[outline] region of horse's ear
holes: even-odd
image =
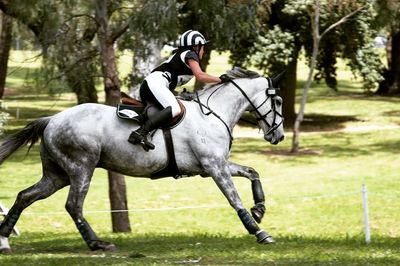
[[[274,86],[277,86],[284,75],[286,71],[287,70],[284,70],[278,74],[274,74],[271,78]]]

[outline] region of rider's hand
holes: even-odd
[[[227,74],[223,74],[219,77],[221,81],[221,83],[225,83],[231,81],[231,79]]]

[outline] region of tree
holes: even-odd
[[[19,21],[32,31],[42,49],[44,71],[51,74],[46,82],[49,82],[54,79],[60,79],[64,77],[71,90],[75,92],[79,103],[88,102],[97,102],[97,95],[95,85],[93,80],[94,76],[93,74],[95,69],[93,65],[93,57],[88,57],[88,46],[91,40],[88,40],[87,35],[79,34],[75,31],[71,29],[72,24],[77,25],[76,20],[72,20],[74,7],[83,5],[78,4],[79,0],[73,1],[59,1],[50,3],[47,1],[29,1],[15,0],[10,2],[6,0],[0,0],[0,10]],[[81,54],[86,50],[85,57]],[[74,45],[80,42],[80,45]]]
[[[305,107],[307,100],[308,92],[312,83],[313,73],[317,61],[317,57],[319,53],[319,46],[323,37],[335,28],[344,23],[352,16],[361,11],[365,6],[361,7],[347,15],[342,18],[324,30],[322,34],[320,34],[319,23],[320,25],[320,10],[321,8],[319,0],[316,0],[312,5],[308,5],[307,8],[310,17],[311,23],[312,32],[313,40],[313,46],[312,55],[310,61],[310,68],[308,77],[304,87],[299,110],[294,124],[293,133],[292,148],[291,152],[296,153],[299,151],[299,142],[300,126],[304,116]]]
[[[67,82],[73,89],[77,88],[77,93],[89,88],[88,97],[95,95],[94,100],[78,96],[83,101],[97,102],[97,96],[93,80],[93,74],[87,72],[94,70],[93,60],[97,54],[100,54],[100,63],[103,76],[107,104],[114,105],[119,101],[119,95],[120,83],[116,66],[114,46],[115,40],[125,32],[129,25],[128,23],[116,30],[111,30],[110,17],[114,11],[120,10],[117,2],[116,7],[111,1],[97,0],[94,5],[87,4],[78,0],[64,1],[56,4],[45,1],[32,1],[26,2],[14,1],[10,4],[5,0],[0,0],[0,9],[24,23],[36,36],[42,47],[44,59],[54,63],[61,73],[66,76]],[[124,176],[109,171],[111,210],[127,210],[127,203]],[[122,232],[130,231],[129,218],[127,213],[112,212],[113,230],[117,232]],[[96,48],[93,54],[92,40],[97,34],[99,46],[93,46]],[[82,17],[85,20],[77,20]]]
[[[256,66],[267,72],[276,73],[286,69],[284,81],[280,86],[284,102],[283,111],[286,122],[293,123],[296,116],[294,108],[297,83],[297,76],[296,67],[300,51],[304,49],[307,60],[311,59],[313,43],[306,7],[307,3],[314,3],[311,1],[263,1],[260,10],[259,17],[263,30],[253,46],[251,54],[247,59],[247,63],[254,61]],[[347,59],[352,70],[363,77],[365,90],[370,90],[375,87],[380,80],[379,70],[381,66],[378,55],[373,50],[371,39],[375,32],[369,26],[373,18],[371,9],[362,12],[343,25],[328,33],[327,38],[322,39],[319,46],[320,50],[316,65],[317,75],[323,77],[329,86],[336,88],[336,58],[339,57]],[[322,29],[326,29],[330,25],[355,9],[366,4],[368,0],[358,1],[321,1],[321,11],[320,25]]]
[[[177,24],[178,20],[178,10],[176,1],[166,0],[153,1],[139,0],[134,2],[133,8],[135,15],[131,19],[127,33],[118,40],[118,46],[121,50],[126,49],[133,51],[133,55],[132,59],[133,65],[129,81],[132,88],[138,88],[142,80],[162,61],[161,52],[164,44],[170,43],[177,38],[178,32],[178,28]]]
[[[116,30],[111,28],[111,23],[110,19],[113,13],[118,8],[112,5],[112,1],[108,0],[96,0],[95,7],[95,19],[98,24],[97,34],[99,43],[101,63],[101,68],[103,76],[104,89],[106,93],[106,104],[113,106],[116,106],[120,101],[120,80],[118,74],[117,66],[114,47],[114,43],[123,33],[128,28],[129,24],[122,26]],[[109,187],[109,193],[111,206],[111,210],[115,211],[122,210],[127,210],[126,186],[125,183],[124,176],[116,172],[108,171]],[[112,216],[113,232],[130,232],[131,230],[129,220],[129,216],[127,212],[112,212]]]
[[[400,92],[400,2],[396,0],[377,0],[376,3],[377,14],[376,19],[377,27],[384,30],[388,32],[388,42],[387,47],[390,49],[387,49],[388,68],[384,70],[384,74],[383,75],[385,79],[381,82],[377,93],[383,95],[394,93],[399,94]]]
[[[1,11],[0,12],[0,67],[0,99],[2,99],[4,92],[7,73],[7,69],[10,49],[11,48],[12,32],[12,18]]]
[[[183,32],[189,29],[197,30],[204,34],[207,40],[211,40],[206,47],[208,52],[204,54],[201,64],[204,71],[206,70],[212,50],[220,52],[227,51],[231,51],[230,62],[239,66],[243,65],[246,50],[241,49],[245,44],[252,43],[258,34],[258,29],[256,21],[257,7],[258,0],[230,0],[226,1],[198,0],[189,1],[183,0],[176,1],[180,4],[179,13],[179,32]],[[203,84],[197,84],[196,87],[199,87]]]

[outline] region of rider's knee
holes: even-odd
[[[175,117],[179,115],[181,111],[181,109],[178,103],[171,105],[171,109],[172,117]]]

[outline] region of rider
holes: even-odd
[[[130,134],[128,141],[133,144],[141,144],[146,151],[156,148],[148,139],[149,132],[172,121],[172,119],[180,114],[181,110],[176,98],[172,92],[179,86],[188,82],[194,75],[198,81],[205,83],[221,83],[230,80],[225,74],[218,77],[207,74],[201,69],[200,62],[204,53],[204,46],[207,42],[203,35],[199,31],[189,30],[182,34],[179,40],[179,47],[175,50],[170,58],[152,71],[143,81],[140,88],[140,95],[143,102],[155,104],[159,108],[158,112],[146,118],[141,118],[144,122],[138,129]]]

